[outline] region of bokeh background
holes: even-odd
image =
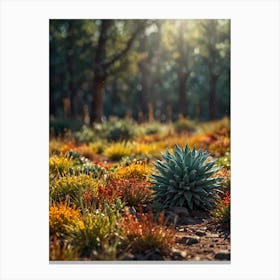
[[[181,20],[90,20],[49,20],[50,61],[50,116],[51,126],[61,125],[72,130],[78,130],[84,124],[103,121],[112,116],[132,118],[139,122],[158,120],[159,122],[175,121],[181,116],[194,120],[203,121],[219,119],[230,116],[230,19]]]

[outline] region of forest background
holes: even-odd
[[[187,118],[206,121],[230,116],[230,20],[101,20],[50,20],[50,105],[51,125],[62,121],[64,127],[68,127],[72,130],[79,129],[82,123],[105,120],[110,116],[116,116],[121,118],[130,117],[140,122],[157,120],[163,122],[177,120],[179,114]]]

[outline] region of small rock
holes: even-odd
[[[219,237],[219,234],[215,233],[209,233],[208,232],[207,237],[211,238],[215,238]]]
[[[230,260],[230,253],[224,252],[219,252],[215,254],[215,259],[220,260]]]
[[[196,233],[195,234],[198,236],[205,236],[206,234],[204,231],[198,230],[194,232]]]
[[[189,245],[191,245],[199,243],[200,239],[198,238],[186,236],[182,237],[179,241],[179,243]]]
[[[182,251],[178,249],[174,248],[172,248],[172,251],[174,258],[179,260],[184,259],[186,258],[187,254],[185,251]]]
[[[199,243],[200,240],[197,238],[189,238],[186,243],[187,245],[191,245]]]

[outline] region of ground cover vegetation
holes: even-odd
[[[184,20],[128,19],[74,19],[51,19],[49,23],[49,76],[50,80],[49,167],[49,255],[51,261],[144,260],[230,260],[230,178],[231,174],[230,143],[230,19],[188,19]]]
[[[130,120],[125,124],[132,129],[128,133],[121,128],[115,131],[118,140],[112,139],[110,134],[104,133],[98,134],[95,127],[86,127],[76,134],[69,131],[62,136],[50,139],[49,154],[49,188],[50,260],[176,260],[180,251],[180,259],[187,259],[188,248],[194,245],[180,244],[177,234],[181,225],[192,227],[187,219],[195,218],[201,214],[206,215],[208,221],[215,230],[229,230],[230,222],[230,126],[228,118],[217,121],[196,123],[195,128],[178,131],[176,124],[168,123],[138,124]],[[89,134],[94,135],[90,141],[81,141]],[[121,134],[130,135],[125,141]],[[151,127],[159,128],[151,131]],[[104,124],[107,128],[111,123]]]

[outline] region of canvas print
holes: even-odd
[[[49,261],[160,261],[189,262],[194,261],[225,262],[230,261],[230,163],[230,19],[182,19],[178,20],[132,19],[50,19],[49,24],[49,164]]]

